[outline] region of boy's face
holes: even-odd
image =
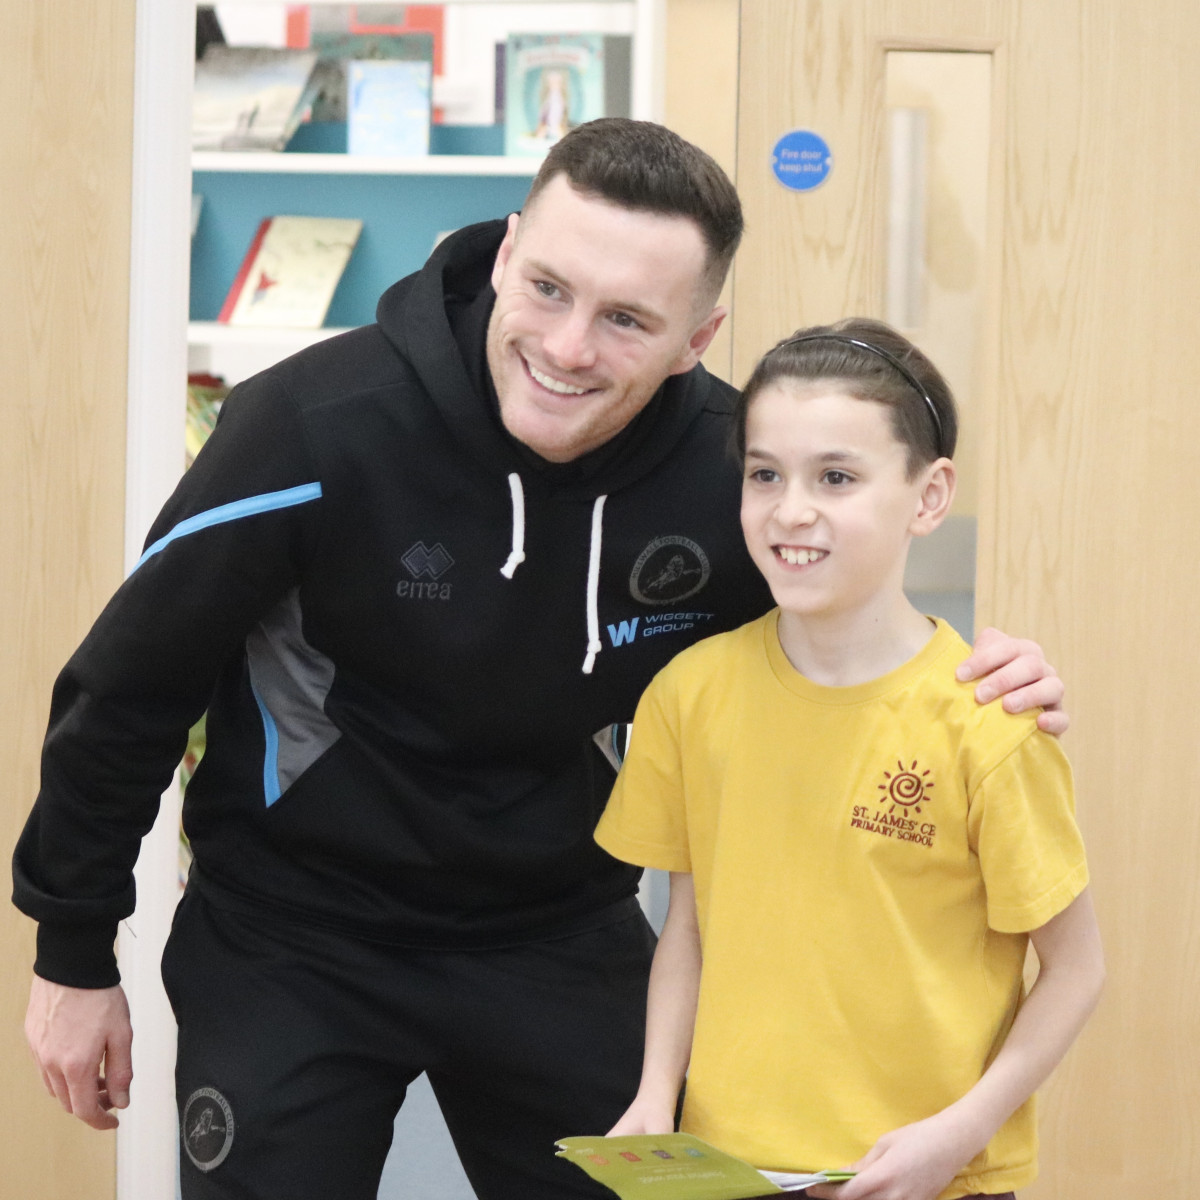
[[[945,458],[920,470],[912,481],[906,477],[907,448],[895,438],[886,406],[856,398],[833,384],[780,381],[765,388],[751,403],[747,415],[741,517],[747,547],[782,610],[804,617],[887,613],[900,599],[910,537],[930,532],[942,520],[945,504],[935,516],[929,489],[939,469],[953,492],[953,468]]]
[[[487,356],[504,426],[515,437],[550,462],[570,461],[610,440],[643,409],[668,375],[688,371],[700,358],[725,314],[703,305],[706,248],[699,227],[688,218],[636,211],[578,193],[563,175],[553,178],[521,217],[512,216],[491,277],[497,296],[488,330]]]

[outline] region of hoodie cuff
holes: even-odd
[[[69,987],[98,989],[116,986],[120,981],[114,946],[117,930],[116,923],[70,925],[41,922],[37,932],[37,954],[33,971],[43,979]]]

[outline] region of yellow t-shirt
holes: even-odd
[[[596,836],[601,845],[623,861],[693,874],[704,960],[682,1128],[762,1167],[799,1171],[844,1166],[860,1158],[883,1133],[941,1111],[972,1088],[1000,1047],[1020,1004],[1027,934],[1064,909],[1087,885],[1087,865],[1074,815],[1071,770],[1055,739],[1037,731],[1033,715],[1009,716],[998,705],[980,706],[953,672],[969,648],[944,621],[917,657],[879,680],[845,689],[817,686],[794,670],[778,643],[776,611],[737,630],[708,639],[681,653],[655,678],[639,705],[628,754]],[[1036,1175],[1036,1116],[1030,1100],[942,1193],[946,1200],[976,1192],[1000,1193],[1027,1185]]]

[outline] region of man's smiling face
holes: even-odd
[[[668,375],[685,372],[697,363],[725,314],[707,303],[706,250],[699,227],[689,218],[632,210],[576,191],[563,174],[552,179],[520,217],[512,216],[491,277],[497,297],[488,328],[487,356],[504,426],[513,436],[550,462],[568,462],[609,441],[645,407]]]

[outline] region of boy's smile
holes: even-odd
[[[810,548],[795,548],[784,546],[776,547],[776,554],[792,566],[804,566],[823,558],[827,555],[827,551]]]
[[[850,395],[836,382],[801,383],[783,380],[763,388],[748,409],[741,517],[746,544],[781,610],[781,637],[786,623],[800,619],[810,623],[836,618],[841,637],[852,629],[879,631],[909,607],[901,586],[910,537],[931,531],[941,518],[930,516],[929,487],[935,473],[952,469],[945,459],[920,470],[909,480],[907,448],[896,438],[886,406]]]

